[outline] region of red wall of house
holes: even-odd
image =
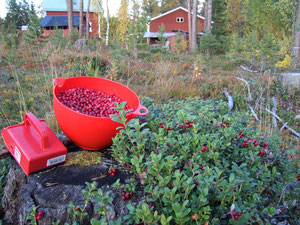
[[[164,32],[172,32],[172,30],[188,31],[188,13],[185,11],[181,9],[178,9],[178,10],[156,19],[150,22],[150,32],[158,32],[159,30],[159,26],[161,26],[161,24],[164,24],[166,31]],[[198,28],[198,31],[196,32],[202,32],[204,28],[204,20],[200,18],[197,18],[198,22],[197,24]],[[184,18],[184,22],[180,23],[175,21],[177,17],[182,17]]]
[[[91,26],[92,32],[90,32],[90,37],[99,37],[98,30],[98,24],[97,15],[95,13],[91,12],[89,14],[89,19],[91,23]],[[65,11],[48,11],[47,10],[46,15],[49,16],[63,15],[67,15],[69,14]],[[73,12],[73,15],[79,15],[79,12]],[[86,16],[87,13],[86,12],[82,13]],[[64,34],[66,33],[64,30]]]

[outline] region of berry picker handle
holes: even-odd
[[[65,78],[54,78],[53,80],[55,84],[56,85],[60,87],[63,86],[63,85],[66,80]]]
[[[148,114],[148,110],[145,106],[141,105],[139,105],[137,109],[132,113],[134,116],[144,116]],[[141,110],[145,111],[146,112],[141,112]]]
[[[41,139],[41,145],[42,149],[44,149],[48,147],[49,143],[48,144],[49,139],[48,136],[48,132],[46,128],[36,116],[32,113],[26,113],[24,117],[24,121],[26,126],[28,122],[35,130],[36,130],[39,135]]]

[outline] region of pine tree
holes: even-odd
[[[26,25],[29,23],[30,19],[30,14],[35,14],[37,13],[33,4],[29,5],[27,1],[25,0],[18,2],[15,0],[8,0],[7,3],[7,9],[8,11],[5,18],[4,25],[6,28],[9,27],[15,27],[19,29],[20,29],[22,25]]]
[[[122,42],[124,42],[126,39],[127,32],[130,21],[130,19],[128,11],[128,0],[122,0],[121,3],[121,5],[118,14],[118,24],[117,31],[119,35],[119,40]]]
[[[32,14],[30,16],[30,21],[26,32],[25,32],[23,37],[25,42],[31,45],[32,46],[36,46],[38,47],[45,43],[48,38],[48,36],[43,36],[43,29],[39,26],[40,24],[41,19],[40,19],[36,16],[38,15]]]

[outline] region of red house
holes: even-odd
[[[148,32],[144,33],[144,38],[147,38],[148,43],[153,44],[154,44],[158,41],[159,33],[159,27],[162,25],[166,26],[165,27],[165,32],[163,35],[165,38],[166,36],[171,46],[173,44],[176,39],[176,34],[179,32],[186,34],[188,34],[188,10],[182,7],[178,7],[174,9],[162,14],[155,17],[151,19],[150,24],[148,28]],[[197,15],[197,33],[201,35],[204,28],[204,17]],[[189,37],[185,34],[185,38]]]
[[[44,30],[45,35],[52,34],[55,27],[63,30],[64,35],[68,33],[67,21],[66,19],[68,14],[66,1],[58,0],[42,0],[42,8],[46,15],[42,20],[41,23],[45,29]],[[99,37],[99,31],[98,18],[96,13],[94,13],[93,9],[94,8],[90,7],[89,12],[89,33],[90,37]],[[73,0],[73,20],[74,26],[77,30],[79,27],[79,6],[80,0]],[[84,19],[84,25],[83,29],[86,30],[85,24],[85,20],[87,16],[87,1],[84,1],[83,11]]]

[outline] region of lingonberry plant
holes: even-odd
[[[26,219],[27,219],[27,223],[31,225],[37,225],[40,220],[42,219],[44,212],[42,210],[38,210],[39,206],[33,206],[31,210],[29,215],[28,215]]]
[[[267,138],[257,129],[251,125],[251,117],[245,113],[235,112],[229,112],[226,103],[209,100],[204,101],[197,98],[190,98],[183,101],[171,101],[167,104],[155,105],[151,99],[146,98],[143,103],[150,111],[146,118],[132,120],[127,122],[125,107],[117,104],[118,115],[113,116],[114,120],[122,124],[122,128],[113,140],[112,155],[119,163],[138,175],[140,182],[144,187],[144,191],[146,198],[135,207],[128,204],[129,213],[124,222],[140,224],[160,223],[165,224],[215,224],[269,224],[272,218],[278,216],[278,210],[293,222],[297,208],[292,203],[296,195],[295,191],[299,190],[297,178],[297,165],[289,158],[291,154],[290,150],[280,149],[280,142],[278,137]],[[295,182],[293,192],[288,186]]]

